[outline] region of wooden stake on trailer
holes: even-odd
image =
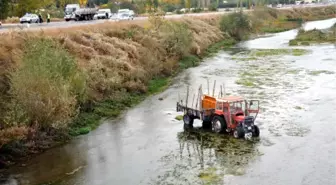
[[[180,102],[180,93],[178,91],[178,101],[176,102]]]
[[[221,93],[220,91],[221,95],[221,99],[223,96],[223,86],[221,84],[220,89],[221,87]]]
[[[186,105],[184,106],[188,107],[188,103],[189,93],[189,84],[187,87],[187,92],[186,101]]]
[[[209,79],[207,77],[207,81],[208,93],[209,97],[210,96],[210,92],[209,83]]]
[[[223,83],[223,92],[224,90],[223,97],[227,96],[226,95],[225,86],[225,83]]]
[[[194,108],[194,104],[195,94],[193,96],[192,104],[192,108]]]
[[[201,96],[200,93],[202,86],[201,84],[198,90],[198,94],[196,102],[196,110],[198,108],[198,104],[199,104],[198,100],[200,97]]]
[[[200,120],[203,121],[203,113],[202,112],[203,108],[202,101],[203,93],[202,89],[202,85],[201,83],[199,90],[199,103],[198,101],[199,105],[199,109],[198,109],[200,112]]]
[[[202,85],[200,85],[199,94],[199,110],[202,111],[202,96],[203,94],[202,89]]]
[[[220,90],[218,96],[218,98],[222,98],[222,85],[220,85]]]
[[[212,96],[214,97],[215,96],[215,92],[216,80],[214,80],[213,91],[212,95],[213,94]]]

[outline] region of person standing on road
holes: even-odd
[[[42,23],[43,21],[41,14],[40,12],[38,16],[39,18],[39,23]]]
[[[50,23],[50,14],[48,12],[47,17],[47,23]]]

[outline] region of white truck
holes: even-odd
[[[84,7],[86,8],[81,8],[79,4],[67,4],[65,8],[65,18],[64,16],[65,21],[76,20],[74,21],[87,20],[93,20],[95,14],[96,14],[98,9],[96,8],[90,8]]]

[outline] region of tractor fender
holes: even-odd
[[[211,117],[218,116],[219,116],[223,118],[226,123],[227,123],[226,119],[224,115],[224,112],[220,110],[216,110],[213,116]]]
[[[218,113],[213,114],[211,119],[212,119],[216,116],[222,117],[226,123],[227,124],[226,118],[225,117],[222,111],[220,112],[222,113],[216,114]]]
[[[216,115],[219,116],[223,116],[224,114],[224,112],[220,110],[215,110],[215,114],[214,116],[216,116]]]
[[[234,120],[239,123],[240,122],[244,121],[245,117],[245,116],[240,115],[235,117],[234,116]]]

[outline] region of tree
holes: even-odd
[[[180,4],[182,8],[183,7],[184,9],[185,5],[185,0],[180,0]]]
[[[87,5],[88,1],[89,0],[79,0],[79,4],[82,5]]]
[[[152,0],[146,0],[147,11],[148,10],[150,13],[152,10],[153,4]]]
[[[79,3],[79,0],[58,0],[59,8],[63,8],[61,9],[66,8],[64,7],[68,4],[76,3]]]
[[[9,1],[11,0],[0,0],[0,20],[2,19],[6,19],[8,15],[9,11]]]
[[[159,5],[159,4],[158,0],[153,0],[153,5],[155,10],[157,10],[157,9]]]
[[[186,0],[185,4],[186,8],[190,9],[191,7],[191,0]]]

